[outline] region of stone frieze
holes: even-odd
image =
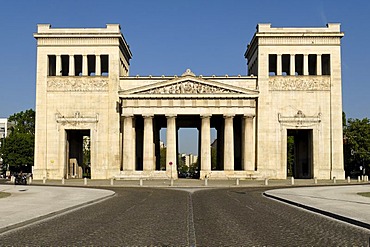
[[[100,77],[73,77],[61,76],[59,77],[52,77],[48,78],[47,83],[47,91],[51,92],[52,91],[60,92],[71,91],[108,91],[108,78]]]
[[[271,76],[269,79],[269,90],[283,91],[287,90],[298,91],[323,91],[330,90],[330,76]]]

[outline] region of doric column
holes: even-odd
[[[291,54],[290,57],[290,75],[294,76],[295,74],[295,54]]]
[[[322,58],[321,54],[317,54],[317,59],[316,57],[317,61],[317,75],[322,75]]]
[[[277,54],[277,74],[278,76],[282,75],[282,56],[281,54]]]
[[[133,115],[125,115],[124,118],[123,149],[123,171],[134,171],[135,169],[135,144],[134,127],[133,122],[134,118]]]
[[[96,55],[95,61],[96,61],[95,77],[96,76],[101,76],[101,60],[100,55]]]
[[[74,60],[75,62],[74,57],[74,55],[70,55],[69,58],[69,76],[75,76],[75,65]]]
[[[154,137],[153,130],[153,115],[143,115],[144,119],[144,131],[143,152],[143,170],[146,171],[151,171],[155,170],[154,157],[154,144],[153,135]]]
[[[229,171],[235,170],[234,169],[234,140],[233,125],[233,121],[234,115],[224,115],[225,122],[224,133],[224,170]]]
[[[309,75],[308,62],[308,54],[304,54],[303,57],[303,75]]]
[[[61,55],[56,55],[56,76],[60,76],[62,75],[61,71],[62,72]]]
[[[254,154],[253,149],[254,145],[253,140],[253,121],[254,115],[244,115],[243,120],[243,147],[242,151],[243,163],[243,170],[253,171],[254,169]]]
[[[207,171],[211,171],[211,149],[210,126],[210,115],[202,115],[201,118],[201,156],[200,154],[201,160],[201,170],[207,172]]]
[[[82,76],[87,76],[88,74],[88,62],[87,55],[82,55]]]
[[[166,161],[166,172],[169,177],[171,177],[171,169],[172,171],[172,176],[173,178],[177,177],[177,158],[176,147],[177,143],[176,136],[176,116],[172,115],[166,116],[167,118],[167,131],[166,136],[167,140]],[[170,162],[172,162],[172,167],[170,166]]]

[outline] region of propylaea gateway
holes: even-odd
[[[197,75],[187,68],[181,76],[129,76],[131,52],[118,24],[107,24],[105,28],[52,28],[50,24],[39,24],[34,36],[37,41],[36,117],[35,160],[33,170],[34,179],[67,179],[87,177],[94,179],[161,179],[178,178],[179,163],[178,146],[178,129],[191,127],[199,130],[198,160],[194,165],[200,179],[257,178],[285,179],[290,176],[295,178],[344,179],[342,127],[341,60],[341,37],[340,24],[330,23],[326,27],[276,28],[268,24],[257,24],[257,29],[245,52],[247,63],[246,73],[242,75],[208,76]],[[160,138],[161,128],[166,130],[165,141]],[[217,141],[211,141],[211,130],[216,132]]]

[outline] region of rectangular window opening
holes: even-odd
[[[82,55],[74,55],[75,65],[75,76],[82,76]]]
[[[295,55],[295,69],[296,75],[303,75],[303,54],[299,54]]]
[[[69,56],[67,55],[61,55],[61,64],[62,66],[61,71],[61,75],[64,76],[68,76],[69,74]]]
[[[94,76],[96,72],[96,61],[95,63],[96,58],[95,55],[87,55],[88,65],[88,75],[90,76]]]
[[[311,54],[309,55],[308,56],[308,63],[309,75],[317,75],[317,55],[315,54]]]
[[[109,56],[107,55],[102,55],[100,56],[101,60],[101,75],[104,76],[108,76],[109,74]]]
[[[48,76],[55,76],[56,74],[56,56],[54,55],[48,55]]]
[[[290,75],[290,54],[283,54],[282,57],[282,75],[285,76]]]
[[[277,73],[277,55],[275,54],[269,54],[269,76],[275,76]]]
[[[331,71],[330,62],[330,54],[324,54],[321,56],[322,60],[322,75],[330,75],[330,69]]]

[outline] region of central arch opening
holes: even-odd
[[[201,120],[199,115],[179,115],[176,120],[177,136],[177,162],[178,176],[181,178],[199,178],[200,170],[200,145],[199,143],[201,139],[200,132],[201,124]]]
[[[199,154],[199,146],[200,148],[199,142],[200,138],[199,135],[200,131],[196,128],[188,127],[182,127],[184,128],[179,128],[178,133],[178,160],[177,164],[178,174],[179,178],[199,178],[200,169]]]

